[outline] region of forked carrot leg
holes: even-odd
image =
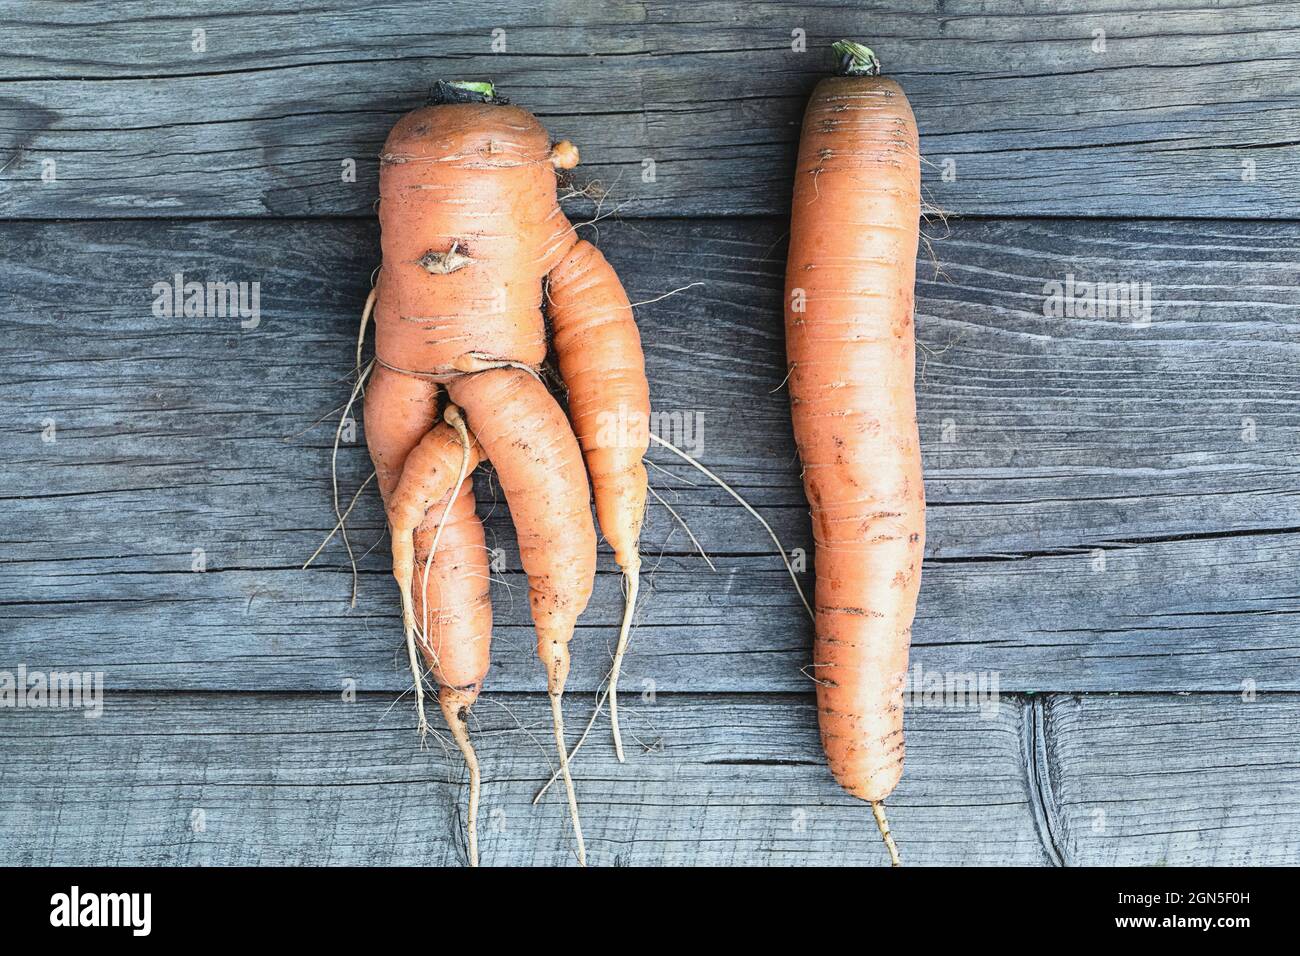
[[[447,498],[446,509],[450,509],[452,499],[448,495],[464,478],[467,468],[477,464],[477,456],[472,445],[463,445],[455,428],[444,422],[432,428],[407,456],[399,482],[388,498],[388,518],[392,542],[393,572],[401,597],[403,625],[410,665],[417,676],[415,684],[420,733],[427,734],[428,726],[423,704],[424,692],[415,652],[416,643],[425,644],[426,634],[417,621],[412,591],[415,583],[415,532],[435,504]]]
[[[618,682],[629,639],[639,586],[640,560],[638,542],[644,519],[648,485],[643,459],[649,443],[649,394],[640,339],[629,300],[615,272],[599,250],[584,240],[576,242],[548,276],[548,300],[560,373],[568,389],[569,413],[589,472],[599,525],[625,575],[625,608],[608,684],[611,726],[617,760],[625,760],[617,706]]]
[[[510,508],[529,585],[530,606],[538,638],[538,653],[546,669],[561,766],[564,772],[580,862],[585,865],[585,851],[575,793],[568,766],[560,704],[569,665],[568,647],[577,619],[589,601],[594,580],[596,537],[589,504],[589,488],[580,450],[562,410],[539,380],[517,368],[499,368],[455,379],[447,386],[454,402],[461,407],[483,451],[492,462]]]
[[[439,400],[439,386],[424,379],[395,372],[382,365],[376,365],[365,390],[364,405],[365,437],[375,469],[381,495],[387,507],[401,482],[407,458],[437,423]],[[413,618],[411,611],[409,574],[399,573],[395,563],[395,576],[402,598],[403,626],[417,707],[418,723],[422,737],[428,726],[424,708],[423,675],[415,652]],[[395,554],[395,560],[412,561],[409,551],[405,556]],[[401,551],[401,545],[395,536],[395,549]]]
[[[480,789],[479,763],[468,733],[467,714],[477,697],[490,665],[491,612],[486,544],[481,522],[477,516],[469,468],[478,461],[478,453],[455,406],[449,405],[439,429],[452,428],[460,445],[460,458],[450,490],[426,510],[424,520],[412,535],[416,560],[415,615],[420,644],[439,689],[439,702],[450,731],[464,757],[470,776],[466,828],[470,866],[478,866],[477,820]],[[426,494],[441,487],[443,478],[424,482]],[[436,456],[442,459],[440,473],[450,471],[445,447]]]

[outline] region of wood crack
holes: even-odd
[[[1055,834],[1061,827],[1052,790],[1044,701],[1042,697],[1033,697],[1026,705],[1022,714],[1023,732],[1023,756],[1027,773],[1027,790],[1035,827],[1045,854],[1053,866],[1069,865]]]

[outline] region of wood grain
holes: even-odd
[[[417,106],[437,78],[489,79],[583,149],[582,181],[600,180],[625,216],[784,213],[800,115],[811,87],[832,68],[827,45],[845,35],[867,41],[907,91],[920,121],[927,199],[952,213],[990,215],[1292,217],[1300,196],[1300,161],[1294,131],[1300,118],[1300,36],[1287,3],[1222,4],[1208,0],[1147,0],[1136,8],[1089,0],[1033,16],[1020,1],[872,4],[709,3],[451,2],[437,6],[402,0],[363,10],[336,0],[311,5],[234,0],[173,12],[150,3],[97,0],[59,9],[30,0],[7,4],[0,82],[0,214],[7,217],[372,216],[379,144],[398,115]],[[344,181],[343,162],[356,162],[356,182]]]
[[[1053,839],[1068,863],[1079,865],[1232,866],[1294,866],[1300,857],[1300,772],[1294,744],[1300,699],[1292,695],[1219,695],[1050,697],[1037,705],[1036,721],[1047,759],[1039,771],[1044,780]]]

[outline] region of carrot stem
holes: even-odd
[[[841,40],[832,44],[832,48],[838,58],[837,73],[842,76],[875,76],[881,73],[881,64],[871,49],[860,43],[848,40]]]
[[[456,89],[478,93],[485,96],[490,97],[494,96],[495,90],[494,85],[490,82],[464,81],[449,81],[448,85]]]
[[[437,80],[430,93],[429,105],[440,105],[462,103],[506,103],[505,99],[497,94],[494,84],[490,82],[466,81],[451,81]]]

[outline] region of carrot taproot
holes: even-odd
[[[797,161],[787,268],[785,316],[792,420],[812,517],[816,567],[814,668],[822,743],[834,778],[850,793],[870,803],[895,864],[898,856],[881,805],[900,780],[904,758],[903,697],[912,624],[919,590],[924,543],[924,491],[914,389],[914,285],[920,209],[919,152],[915,118],[900,86],[879,74],[879,65],[869,49],[846,41],[834,45],[844,74],[820,81],[805,112]]]
[[[604,411],[630,405],[649,413],[641,354],[630,307],[611,268],[576,232],[557,202],[557,175],[579,161],[571,142],[554,143],[533,115],[498,98],[490,84],[438,84],[434,104],[402,116],[389,134],[380,157],[380,215],[383,264],[361,325],[373,313],[376,369],[365,394],[366,434],[386,505],[408,646],[418,641],[440,690],[441,707],[470,767],[470,862],[476,859],[475,829],[479,774],[464,722],[486,675],[491,624],[486,553],[467,475],[479,461],[490,462],[501,482],[517,532],[548,690],[580,863],[585,863],[585,848],[564,736],[561,699],[569,669],[569,643],[594,586],[596,540],[586,467],[591,467],[600,521],[623,569],[640,567],[636,549],[645,495],[634,482],[641,452],[607,454],[597,431]],[[542,309],[548,277],[559,299],[555,347],[575,415],[572,425],[538,375],[550,347]],[[602,398],[592,394],[596,374],[616,374],[632,384]],[[422,700],[417,674],[417,710]]]

